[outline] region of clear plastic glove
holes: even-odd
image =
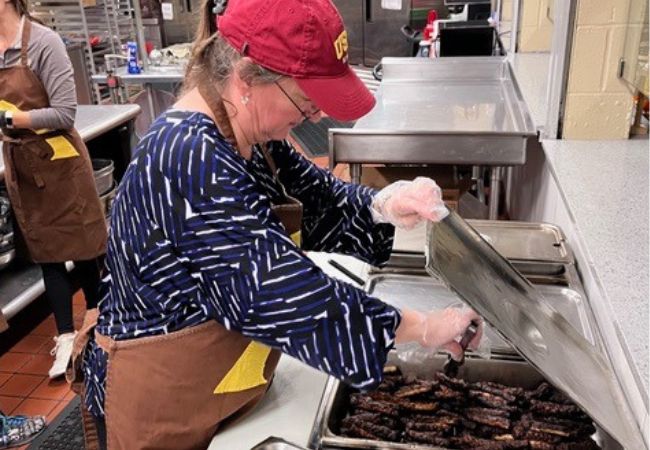
[[[478,321],[479,325],[476,335],[469,344],[468,348],[475,350],[479,347],[483,333],[483,322],[476,312],[469,308],[450,308],[425,313],[408,309],[402,310],[402,320],[396,334],[397,343],[417,342],[422,346],[434,351],[445,350],[456,360],[460,360],[464,354],[459,342],[472,320]]]
[[[418,177],[412,181],[399,181],[391,184],[380,191],[374,198],[372,204],[373,216],[376,223],[388,222],[397,227],[408,230],[412,229],[424,220],[437,222],[445,218],[449,213],[442,199],[442,191],[432,178]]]

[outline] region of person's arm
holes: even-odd
[[[344,182],[340,180],[327,170],[318,167],[298,153],[286,142],[270,142],[270,152],[278,168],[278,176],[288,193],[302,202],[304,207],[303,230],[303,247],[307,250],[334,252],[353,255],[374,265],[382,265],[387,261],[392,248],[394,229],[392,225],[375,223],[371,209],[372,200],[377,191],[368,187]]]
[[[162,201],[170,207],[152,209],[152,218],[176,250],[179,259],[190,268],[200,288],[195,301],[210,316],[226,327],[283,352],[357,387],[369,389],[380,382],[388,351],[393,347],[400,316],[398,310],[352,286],[329,277],[297,248],[279,226],[261,219],[271,213],[268,207],[260,206],[256,211],[248,208],[244,198],[247,194],[234,180],[238,174],[229,173],[217,158],[213,161],[197,161],[201,146],[185,143],[195,151],[184,154],[176,153],[172,156],[174,163],[165,167],[165,175],[155,175],[163,164],[153,160],[147,166],[149,191],[145,203],[157,205]]]
[[[14,127],[19,128],[46,129],[68,129],[73,128],[77,105],[77,101],[73,69],[64,44],[59,36],[55,32],[45,34],[40,42],[30,45],[36,45],[40,48],[37,59],[30,64],[37,70],[37,75],[43,84],[48,95],[50,107],[35,109],[28,111],[18,111],[13,114]]]

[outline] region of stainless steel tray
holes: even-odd
[[[441,308],[462,302],[459,297],[443,284],[428,276],[407,275],[399,274],[381,274],[372,276],[367,280],[366,289],[369,294],[379,298],[383,301],[399,308],[406,307],[422,311]],[[536,287],[550,306],[564,317],[583,336],[592,344],[596,343],[590,323],[589,309],[586,304],[586,299],[581,291],[561,286],[541,285]],[[513,347],[508,343],[491,326],[486,326],[485,334],[490,345],[491,351],[497,354],[517,354]]]
[[[641,423],[637,421],[616,375],[616,369],[603,345],[595,345],[581,333],[541,295],[540,291],[527,280],[473,228],[453,211],[439,223],[429,223],[427,235],[427,272],[433,274],[477,311],[485,321],[498,329],[527,361],[543,373],[546,378],[590,414],[593,419],[627,448],[635,449],[649,448],[645,442]]]
[[[520,165],[526,162],[526,140],[536,135],[535,127],[506,57],[489,57],[457,58],[451,57],[434,59],[414,58],[386,58],[382,59],[383,79],[376,94],[377,104],[370,113],[358,121],[352,129],[333,129],[329,131],[330,163],[333,167],[336,163],[439,164]]]
[[[312,445],[320,449],[343,449],[347,448],[358,449],[393,450],[403,449],[414,450],[430,450],[437,447],[423,445],[387,442],[344,437],[339,435],[340,422],[345,416],[348,407],[349,395],[352,391],[350,387],[334,378],[330,377],[326,386],[315,421],[311,436]],[[467,358],[464,365],[460,368],[459,377],[471,382],[480,381],[491,381],[530,389],[535,387],[544,380],[542,375],[527,363],[522,361],[486,360]],[[405,362],[398,359],[392,352],[389,356],[389,363],[398,365],[404,374],[427,379],[431,379],[436,371],[441,370],[446,358],[440,357],[430,358],[425,361]],[[602,430],[599,428],[594,438],[604,450],[620,450],[621,446]]]
[[[503,256],[511,261],[528,262],[531,266],[535,263],[555,263],[555,265],[544,269],[550,270],[554,267],[561,267],[561,264],[569,264],[574,262],[574,257],[566,242],[566,238],[560,228],[553,224],[510,221],[467,220],[468,224],[477,231]],[[420,226],[412,230],[396,230],[393,248],[393,252],[397,254],[405,254],[422,255],[422,267],[424,267],[424,254],[426,242],[426,226]],[[529,272],[540,274],[541,267],[537,272]]]
[[[281,438],[274,437],[270,437],[255,446],[250,450],[308,450],[305,448],[297,445],[287,441]]]
[[[561,286],[570,286],[571,280],[577,280],[577,278],[570,276],[571,268],[575,268],[574,264],[547,263],[541,262],[521,261],[510,260],[510,263],[532,283],[539,284],[545,284]],[[375,267],[371,267],[369,273],[374,274],[387,273],[425,275],[426,271],[425,267],[426,259],[424,255],[420,254],[400,252],[392,252],[386,265],[381,268]]]

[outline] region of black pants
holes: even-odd
[[[66,271],[65,263],[41,263],[45,288],[45,295],[54,314],[58,335],[74,331],[72,299],[74,292],[74,286],[72,276]],[[104,258],[100,258],[84,261],[75,261],[75,270],[85,297],[87,309],[96,308],[99,296],[98,289],[100,278],[100,268]]]
[[[95,424],[97,429],[98,441],[99,446],[100,450],[106,450],[107,448],[106,424],[104,419],[95,418]]]

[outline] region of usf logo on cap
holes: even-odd
[[[347,60],[348,42],[347,33],[344,29],[334,42],[334,45],[337,59],[345,62]]]

